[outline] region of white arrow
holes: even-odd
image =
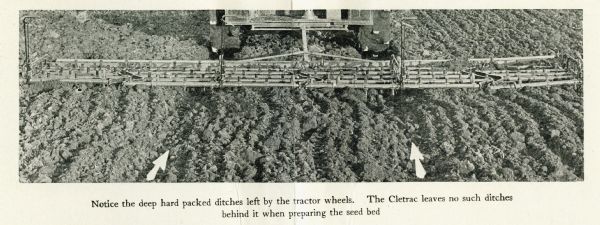
[[[411,143],[411,147],[409,159],[411,160],[415,160],[415,164],[416,176],[419,178],[423,179],[426,174],[426,172],[420,161],[424,159],[422,153],[420,152],[418,147],[413,143]]]
[[[169,151],[167,151],[164,153],[158,158],[153,162],[154,166],[152,170],[148,173],[146,179],[147,181],[151,181],[154,180],[157,173],[160,168],[161,168],[164,170],[166,169],[166,165],[169,153]]]

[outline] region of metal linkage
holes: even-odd
[[[77,83],[121,83],[128,85],[177,86],[216,87],[220,86],[275,87],[294,87],[317,88],[323,87],[346,88],[404,89],[413,88],[509,88],[513,87],[557,85],[576,83],[577,79],[572,72],[548,63],[532,63],[532,61],[550,59],[545,56],[539,57],[488,59],[469,59],[470,65],[461,69],[452,69],[448,66],[453,62],[446,60],[405,60],[405,66],[400,65],[399,60],[394,57],[389,61],[356,60],[352,61],[324,60],[302,61],[254,61],[244,60],[240,61],[214,60],[99,60],[77,59],[60,59],[45,68],[41,76],[32,77],[31,82],[42,82],[52,80]]]
[[[25,70],[23,75],[24,75],[26,83],[27,82],[29,82],[31,69],[30,61],[29,48],[29,39],[28,28],[29,20],[34,19],[39,17],[35,16],[25,16],[21,18],[21,19],[23,27],[24,43],[24,59],[23,63],[24,69]]]

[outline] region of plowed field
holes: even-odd
[[[389,92],[354,90],[263,88],[186,89],[180,88],[133,88],[113,86],[75,86],[53,83],[21,86],[20,100],[20,182],[142,182],[153,166],[152,161],[168,150],[170,155],[166,170],[158,173],[156,182],[290,182],[415,181],[413,162],[408,159],[410,142],[417,143],[424,155],[423,164],[428,173],[424,181],[564,181],[583,180],[583,93],[577,86],[566,86],[489,91],[477,90],[406,90],[392,96]],[[183,11],[175,12],[30,11],[21,13],[41,16],[30,25],[34,58],[48,59],[63,58],[200,59],[208,57],[202,32],[186,33],[186,28],[202,29],[206,12]],[[413,10],[393,12],[394,17],[410,14],[419,18],[409,36],[408,55],[413,58],[526,56],[570,51],[582,55],[581,10]],[[246,46],[236,57],[256,54],[261,49],[278,49],[284,51],[298,47],[299,42],[287,34],[266,33],[248,37]],[[313,49],[336,51],[349,55],[356,54],[354,48],[336,43],[324,35],[315,34],[312,40]],[[187,21],[169,29],[157,21]]]

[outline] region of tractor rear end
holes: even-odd
[[[390,46],[390,41],[392,40],[390,15],[389,11],[377,10],[378,11],[364,10],[345,10],[340,10],[216,10],[210,11],[210,17],[211,31],[210,35],[211,49],[214,53],[221,51],[235,51],[241,47],[241,36],[243,32],[260,31],[301,31],[303,34],[307,31],[343,31],[351,33],[357,37],[358,42],[355,46],[362,52],[371,56],[376,56],[381,52],[387,51]],[[303,35],[303,42],[307,41],[305,35]]]

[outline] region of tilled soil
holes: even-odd
[[[84,88],[55,85],[51,90],[27,93],[21,98],[21,178],[23,182],[123,182],[142,181],[153,166],[151,162],[166,150],[171,151],[167,171],[159,174],[158,181],[212,182],[229,181],[253,182],[330,181],[400,181],[415,180],[412,163],[408,158],[410,141],[415,142],[425,155],[424,164],[429,173],[426,180],[436,181],[445,180],[480,181],[503,180],[539,181],[546,180],[574,180],[583,178],[583,120],[581,99],[571,87],[554,87],[550,89],[501,90],[494,93],[466,90],[409,91],[393,96],[373,90],[366,94],[361,90],[252,89],[248,88],[204,90],[200,89],[156,88],[141,89],[95,86]]]
[[[159,172],[156,182],[280,182],[415,181],[413,162],[408,159],[410,142],[416,143],[424,154],[423,164],[428,173],[424,181],[567,181],[583,179],[583,103],[581,90],[571,86],[490,91],[470,90],[406,90],[392,96],[389,92],[355,90],[267,88],[225,88],[219,89],[100,86],[47,83],[20,86],[20,182],[141,182],[153,166],[152,161],[166,151],[170,151],[167,169]],[[206,48],[193,40],[151,32],[130,24],[117,24],[107,12],[38,11],[33,13],[42,17],[31,25],[36,57],[50,59],[63,57],[82,58],[201,59],[209,57]],[[240,58],[291,51],[300,43],[291,36],[266,33],[248,37],[246,47],[234,57]],[[352,47],[326,41],[328,37],[317,34],[311,41],[313,50],[343,54],[359,54]],[[413,13],[430,16],[448,12],[418,11]],[[431,43],[448,43],[431,33],[421,35],[433,35]],[[552,12],[548,15],[569,15],[576,12]],[[563,38],[571,35],[570,31],[558,35]],[[439,54],[434,49],[426,54]],[[539,12],[526,12],[535,16]],[[448,30],[441,35],[454,33]],[[261,44],[261,40],[272,40]]]

